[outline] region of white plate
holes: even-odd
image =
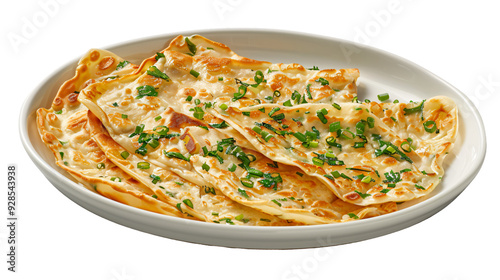
[[[305,248],[335,245],[365,240],[393,232],[415,224],[437,213],[457,197],[476,176],[484,160],[486,149],[485,131],[480,115],[470,100],[455,88],[426,70],[404,59],[377,49],[337,39],[306,34],[276,31],[228,30],[192,31],[181,33],[185,35],[199,34],[227,45],[240,55],[273,62],[299,63],[307,67],[316,66],[320,68],[358,68],[361,74],[358,98],[376,100],[376,94],[388,92],[392,98],[404,102],[421,100],[439,95],[449,96],[454,99],[460,110],[460,129],[458,143],[446,160],[444,179],[431,195],[417,203],[411,202],[402,204],[402,210],[386,215],[369,219],[339,224],[292,227],[257,227],[235,226],[206,223],[170,217],[130,207],[100,196],[78,185],[70,176],[57,167],[52,154],[40,140],[35,123],[35,110],[40,107],[49,107],[60,84],[74,74],[76,59],[49,76],[28,98],[22,108],[20,118],[20,132],[24,147],[35,164],[56,188],[76,203],[94,213],[117,223],[142,231],[174,239],[204,244],[232,247],[277,249],[282,248]],[[137,40],[113,46],[106,49],[134,62],[151,55],[167,46],[169,41],[179,34],[169,34],[162,36]]]

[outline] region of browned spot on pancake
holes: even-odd
[[[335,219],[336,217],[336,215],[331,211],[329,211],[325,209],[312,209],[312,211],[315,216],[327,218],[331,219]]]
[[[273,91],[282,89],[285,85],[293,86],[293,85],[297,84],[300,80],[300,78],[290,78],[287,76],[279,73],[274,75],[273,75],[269,82],[268,82]]]
[[[89,148],[98,148],[98,146],[96,142],[91,139],[90,139],[84,143],[83,146]]]
[[[155,77],[150,75],[143,75],[145,76],[142,76],[136,81],[140,84],[145,85],[149,85],[154,87],[157,88],[161,85],[164,80],[160,78]]]
[[[53,113],[48,113],[46,116],[49,122],[52,123],[53,123],[58,120],[57,116]]]
[[[80,90],[86,87],[91,84],[95,83],[95,80],[94,79],[90,79],[88,80],[84,83],[83,84],[80,88]]]
[[[347,200],[352,200],[352,201],[356,200],[360,198],[360,195],[358,193],[352,192],[354,193],[350,193],[344,196],[344,198],[349,199]]]
[[[389,166],[397,164],[398,161],[395,159],[391,157],[388,157],[386,158],[381,162],[385,165],[389,165]]]
[[[87,154],[89,159],[95,162],[104,162],[104,164],[107,160],[109,162],[106,157],[104,152],[100,150],[95,150]]]
[[[199,62],[205,65],[207,70],[207,71],[212,72],[224,73],[228,73],[232,70],[226,66],[231,63],[231,59],[227,58],[213,57],[197,56],[196,58],[195,56],[195,61]]]
[[[46,143],[51,143],[58,140],[57,139],[52,133],[50,133],[47,132],[43,134],[43,141]]]
[[[90,56],[90,60],[93,61],[97,61],[99,59],[100,55],[100,53],[96,50],[95,50],[91,52]]]
[[[63,104],[63,102],[61,98],[60,97],[56,97],[53,102],[53,106],[58,107]]]
[[[305,69],[302,65],[294,63],[290,64],[279,64],[279,66],[280,70],[284,72],[291,71],[305,71]]]
[[[128,118],[124,118],[123,119],[122,114],[118,113],[111,113],[113,114],[109,114],[108,117],[109,120],[114,126],[119,127],[126,127],[126,126],[131,124],[131,122]]]
[[[192,88],[183,88],[182,90],[182,94],[186,96],[195,96],[196,94],[196,90]]]
[[[373,197],[376,198],[380,198],[386,196],[386,194],[384,193],[376,193],[378,194],[374,194]]]
[[[137,106],[142,107],[141,110],[146,111],[153,111],[159,109],[160,106],[157,104],[152,104],[138,103]],[[143,98],[149,102],[157,98],[153,97],[151,97],[147,96]]]
[[[74,103],[78,102],[78,93],[72,92],[74,93],[69,94],[68,99],[68,100],[70,103]]]
[[[109,56],[104,58],[100,61],[98,68],[99,67],[100,70],[105,70],[112,66],[116,60],[112,57]]]
[[[312,207],[319,208],[328,208],[330,205],[330,203],[324,201],[318,200],[314,201],[311,205]]]
[[[244,57],[241,57],[238,61],[244,64],[262,64],[263,62],[264,61],[260,61]]]
[[[247,107],[251,106],[255,104],[255,101],[251,99],[243,99],[243,98],[239,100],[240,104],[240,107]]]
[[[86,124],[87,120],[87,111],[81,111],[71,116],[67,121],[68,122],[67,129],[74,130],[81,127]]]
[[[224,85],[222,93],[227,94],[231,94],[236,92],[236,89],[230,86],[228,86]]]

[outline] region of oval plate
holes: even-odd
[[[36,126],[35,112],[38,107],[49,107],[60,85],[66,80],[73,76],[78,59],[74,60],[51,75],[36,88],[23,105],[20,116],[20,134],[25,149],[35,164],[52,184],[67,197],[86,209],[102,217],[131,228],[169,238],[196,243],[229,247],[275,249],[307,248],[337,245],[364,240],[397,231],[415,224],[437,213],[457,197],[473,179],[481,168],[486,152],[486,140],[484,126],[477,110],[469,99],[455,88],[426,70],[402,58],[380,50],[346,41],[327,37],[298,33],[262,30],[207,30],[170,34],[128,42],[105,48],[128,60],[137,63],[167,46],[171,39],[178,35],[200,34],[212,40],[226,44],[238,54],[255,59],[287,63],[299,63],[307,67],[317,66],[321,69],[328,68],[358,68],[360,72],[358,95],[360,100],[369,99],[376,100],[376,94],[389,92],[392,99],[398,99],[402,102],[417,101],[439,95],[451,97],[458,105],[460,129],[457,143],[445,162],[445,176],[441,184],[427,198],[401,204],[401,210],[387,215],[347,223],[294,227],[251,227],[214,224],[181,219],[162,215],[127,206],[103,197],[84,188],[56,165],[52,154],[40,139]]]

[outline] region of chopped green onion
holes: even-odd
[[[314,81],[321,83],[321,85],[329,85],[329,81],[323,78],[320,78]]]
[[[121,182],[121,178],[119,177],[113,177],[109,180],[114,181],[118,180],[118,182]]]
[[[303,134],[300,132],[296,132],[292,134],[294,135],[292,136],[295,136],[298,140],[302,142],[306,142],[307,141],[307,137]]]
[[[248,199],[249,197],[245,190],[244,190],[240,188],[238,188],[238,192],[244,197]]]
[[[228,109],[228,105],[223,103],[219,105],[219,108],[224,111]]]
[[[368,117],[367,119],[367,123],[369,128],[373,128],[374,126],[375,121],[373,117]]]
[[[415,184],[415,187],[418,189],[425,190],[425,188],[419,185]]]
[[[380,101],[382,102],[387,100],[389,99],[389,95],[388,93],[385,93],[381,94],[377,95],[377,96],[379,100]]]
[[[161,71],[155,66],[153,65],[152,67],[151,65],[147,71],[147,74],[155,77],[160,78],[167,81],[167,82],[171,80],[170,79],[166,74]]]
[[[189,96],[186,98],[186,102],[187,100],[188,102],[192,101],[193,97],[194,96]]]
[[[154,184],[155,184],[162,181],[161,180],[161,179],[158,175],[152,174],[151,173],[149,177],[153,179],[152,182]]]
[[[366,176],[362,178],[361,181],[363,183],[370,183],[372,179],[371,176]]]
[[[183,203],[187,205],[188,207],[193,208],[193,204],[191,200],[189,199],[185,199],[184,198]]]
[[[202,169],[208,172],[210,170],[210,166],[205,163],[202,165]]]
[[[411,113],[421,112],[423,111],[424,103],[427,100],[423,100],[420,104],[420,105],[410,108],[404,108],[404,115],[413,114]]]
[[[411,152],[412,148],[410,143],[408,141],[404,141],[400,146],[400,147],[403,151],[407,153]]]
[[[335,103],[333,103],[332,106],[338,110],[341,110],[341,106],[339,104]]]
[[[393,154],[397,151],[393,148],[395,147],[390,146],[389,145],[386,149],[389,153]]]
[[[280,110],[280,108],[278,107],[273,108],[268,114],[271,118],[273,114]]]
[[[137,163],[137,168],[142,169],[149,169],[150,167],[150,163],[146,162],[141,162]]]
[[[181,203],[177,203],[176,206],[177,210],[178,209],[182,214],[183,212],[181,208]]]
[[[310,141],[302,143],[303,146],[307,148],[317,148],[319,145],[320,144],[316,141]]]
[[[120,154],[123,159],[127,159],[129,155],[129,152],[125,151],[121,152]]]
[[[362,121],[357,122],[355,127],[356,129],[356,134],[363,134],[365,130],[365,121],[362,120]]]
[[[330,132],[336,132],[340,130],[341,128],[340,121],[336,121],[338,122],[334,122],[330,124],[329,129]]]
[[[176,158],[181,159],[185,161],[189,161],[191,160],[180,153],[178,152],[168,152],[164,150],[163,153],[164,151],[165,156],[167,156],[169,158]]]
[[[353,146],[353,148],[364,148],[365,146],[365,142],[355,142]]]
[[[284,105],[282,106],[291,107],[293,106],[290,99],[286,101],[282,104]]]
[[[158,116],[153,119],[156,121],[160,121],[158,120],[162,119],[162,116]]]
[[[282,121],[285,117],[284,113],[280,113],[280,114],[272,116],[271,118],[276,121],[280,123],[281,123],[281,119]]]
[[[327,116],[328,112],[325,108],[322,109],[317,111],[316,114],[320,120],[323,124],[326,124],[328,121],[325,116],[326,114]]]
[[[224,120],[222,123],[216,124],[209,124],[211,127],[221,129],[229,127],[229,126]]]
[[[190,72],[190,74],[196,78],[198,78],[200,74],[199,72],[198,72],[193,69],[191,69]]]
[[[121,116],[123,119],[127,119],[128,117],[129,116],[125,114],[121,114]]]
[[[253,168],[248,168],[248,170],[247,170],[249,174],[254,176],[261,177],[265,174],[261,171]]]
[[[116,102],[115,102],[111,104],[115,107],[119,107],[118,103]]]
[[[339,137],[341,137],[345,139],[353,139],[355,138],[355,134],[348,129],[341,129],[337,131],[338,138]]]
[[[314,157],[313,159],[312,157],[312,161],[314,165],[318,166],[322,166],[324,165],[324,161],[318,158]]]
[[[312,99],[312,94],[311,96],[310,88],[311,84],[309,84],[306,86],[306,90],[307,96],[309,99]]]
[[[435,122],[435,121],[430,120],[425,122],[424,121],[423,125],[426,132],[431,133],[435,132],[437,128],[437,126]]]
[[[274,199],[272,200],[271,201],[281,207],[282,205],[282,204]]]
[[[240,181],[242,185],[248,188],[253,188],[253,184],[255,184],[248,178],[240,178]]]
[[[330,173],[332,174],[334,178],[339,178],[341,175],[342,174],[338,171],[334,171]]]
[[[355,219],[359,219],[359,218],[356,214],[352,213],[348,213],[349,217]]]
[[[245,96],[245,95],[247,91],[247,87],[243,85],[241,85],[240,87],[239,85],[238,92],[234,93],[234,95],[232,99],[233,103],[234,102],[240,99]]]
[[[159,142],[157,139],[152,139],[149,143],[150,146],[154,149],[158,147],[160,143]]]
[[[258,72],[257,70],[254,76],[254,80],[257,84],[257,85],[264,81],[264,75],[262,71],[258,70]]]
[[[155,58],[157,60],[161,59],[159,58],[163,58],[166,56],[162,53],[157,52]]]
[[[124,60],[117,64],[116,69],[117,70],[119,70],[123,68],[129,64],[131,62]]]
[[[158,93],[153,86],[149,85],[145,85],[136,88],[138,92],[138,96],[136,96],[136,99],[138,99],[142,98],[146,96],[152,96],[156,97],[158,94]]]
[[[232,163],[231,164],[228,168],[229,171],[234,172],[236,170],[237,166],[236,164]]]
[[[201,107],[194,107],[194,111],[193,116],[194,117],[197,119],[201,120],[205,117],[204,116],[205,113]]]
[[[188,47],[188,48],[192,55],[195,55],[197,50],[196,45],[189,40],[188,37],[185,37],[185,41]]]
[[[265,131],[261,131],[261,133],[260,133],[263,139],[267,142],[272,138],[274,137],[273,135]]]
[[[326,138],[326,143],[330,146],[334,146],[339,145],[341,144],[336,143],[336,141],[335,137],[331,136]]]
[[[365,199],[366,197],[371,196],[371,194],[367,194],[367,193],[364,194],[356,190],[355,191],[356,193],[361,196],[361,198]]]

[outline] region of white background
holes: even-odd
[[[500,250],[498,204],[500,179],[498,165],[493,164],[500,156],[500,151],[495,145],[500,135],[498,121],[500,82],[499,4],[494,1],[312,1],[244,1],[240,0],[134,1],[132,6],[125,1],[84,1],[1,1],[1,46],[0,59],[2,108],[1,113],[1,164],[0,217],[6,217],[6,167],[14,162],[19,168],[18,191],[18,273],[7,272],[7,235],[6,220],[0,225],[0,279],[199,279],[203,278],[274,279],[426,279],[458,280],[465,279],[499,279]],[[329,248],[294,250],[253,250],[233,249],[192,244],[157,237],[121,226],[90,213],[63,196],[48,182],[29,159],[19,140],[17,119],[21,105],[30,92],[58,67],[84,54],[87,50],[149,36],[210,28],[234,28],[238,27],[279,29],[306,32],[350,40],[373,46],[409,59],[448,81],[472,99],[480,111],[486,127],[489,149],[483,168],[473,182],[451,205],[427,220],[404,230],[371,240]],[[26,25],[35,25],[28,33]]]

